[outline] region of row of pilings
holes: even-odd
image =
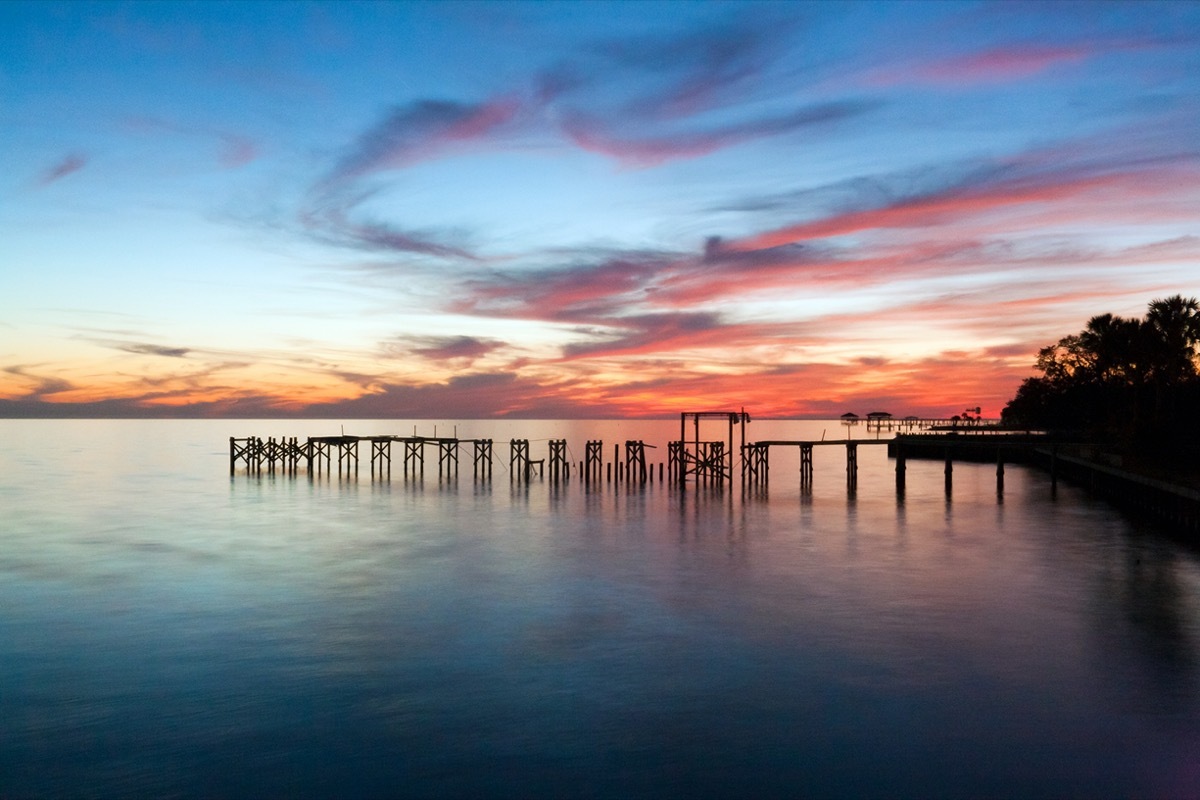
[[[750,443],[741,447],[741,478],[743,487],[766,489],[770,468],[770,447],[799,447],[801,492],[813,491],[813,449],[817,446],[843,446],[846,453],[846,489],[853,494],[857,487],[859,445],[886,445],[895,467],[897,497],[904,497],[909,458],[942,460],[946,495],[951,496],[955,461],[995,463],[997,497],[1003,497],[1006,463],[1027,463],[1047,471],[1054,491],[1061,476],[1115,506],[1192,536],[1200,535],[1200,491],[1132,473],[1079,455],[1080,445],[1051,442],[1043,438],[1010,436],[902,435],[890,440],[784,441]],[[495,447],[492,439],[381,436],[373,437],[339,436],[299,438],[230,438],[230,474],[242,468],[249,474],[296,474],[303,469],[311,475],[358,475],[360,443],[367,442],[370,450],[369,468],[373,479],[389,480],[392,476],[393,445],[399,445],[403,456],[400,468],[405,479],[424,479],[427,449],[436,453],[439,479],[458,478],[460,449],[470,448],[473,478],[491,481]],[[529,439],[512,439],[509,443],[509,480],[528,482],[535,478],[561,482],[576,478],[587,484],[613,483],[640,484],[660,483],[720,485],[733,477],[735,466],[725,442],[674,441],[667,444],[666,462],[651,463],[648,452],[657,449],[638,439],[612,445],[611,460],[606,461],[603,441],[587,440],[583,460],[575,460],[564,439],[548,439],[546,458],[534,458]]]
[[[458,477],[460,449],[470,448],[473,479],[492,480],[494,461],[494,441],[489,439],[383,436],[344,436],[292,438],[229,437],[230,475],[241,469],[252,475],[296,475],[302,470],[311,475],[357,476],[360,469],[360,448],[364,442],[369,448],[369,468],[372,479],[392,479],[393,446],[398,445],[403,458],[398,466],[404,478],[422,479],[425,475],[427,449],[437,453],[437,475],[442,480]],[[732,477],[733,467],[723,442],[669,442],[665,461],[651,462],[647,453],[658,448],[641,440],[626,440],[623,446],[613,443],[612,458],[605,462],[603,440],[587,440],[583,460],[575,460],[564,439],[547,439],[547,456],[535,459],[529,439],[512,439],[509,443],[508,473],[511,480],[528,482],[534,478],[565,482],[573,477],[586,483],[615,482],[627,483],[682,482],[690,478],[701,482],[719,484]]]

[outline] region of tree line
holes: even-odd
[[[1196,299],[1177,295],[1151,301],[1144,318],[1138,319],[1105,314],[1090,318],[1084,329],[1038,351],[1036,367],[1041,374],[1026,379],[1001,413],[1003,423],[1087,436],[1169,460],[1200,459],[1200,375],[1197,365],[1197,349],[1200,344],[1200,306]]]

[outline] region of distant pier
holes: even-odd
[[[505,445],[492,439],[410,435],[346,435],[294,438],[229,437],[230,475],[242,470],[248,474],[358,476],[363,453],[372,480],[390,481],[394,470],[406,480],[421,480],[436,467],[439,481],[457,480],[461,462],[469,459],[473,480],[490,482],[498,467],[508,472],[510,481],[528,483],[535,479],[557,483],[577,480],[586,485],[612,484],[643,485],[656,484],[721,486],[739,481],[744,490],[766,491],[770,478],[772,449],[797,449],[800,457],[799,482],[801,493],[811,493],[814,482],[813,452],[816,447],[836,447],[845,451],[845,486],[851,496],[857,489],[859,447],[885,446],[894,463],[896,494],[903,501],[909,459],[942,460],[946,497],[951,498],[955,461],[995,463],[997,495],[1003,497],[1006,464],[1026,463],[1048,471],[1053,491],[1060,476],[1121,507],[1177,530],[1200,535],[1200,491],[1134,474],[1078,455],[1086,445],[1052,441],[1041,432],[1013,430],[944,419],[864,419],[868,431],[893,430],[898,435],[885,439],[771,440],[745,442],[745,431],[751,417],[743,411],[682,412],[679,439],[667,443],[664,451],[639,439],[612,443],[589,439],[579,460],[564,439],[537,440],[511,438],[507,443],[507,460],[496,464]],[[713,423],[719,425],[724,438],[713,438]],[[922,425],[911,432],[899,428]]]
[[[798,448],[801,456],[800,486],[811,489],[814,478],[812,460],[813,447],[837,446],[845,449],[847,486],[853,489],[857,481],[859,446],[887,445],[887,439],[789,440],[746,442],[746,427],[751,418],[743,409],[736,411],[689,411],[680,414],[680,437],[662,449],[637,439],[611,444],[610,451],[602,440],[587,440],[582,459],[576,459],[564,439],[541,440],[536,454],[529,439],[510,439],[507,444],[507,462],[500,462],[514,482],[548,478],[556,482],[574,478],[587,483],[614,482],[722,485],[740,480],[743,486],[765,488],[770,473],[770,448]],[[462,461],[469,457],[473,479],[491,481],[504,445],[492,439],[418,435],[414,429],[413,435],[341,435],[300,438],[229,437],[229,463],[231,476],[240,469],[249,474],[319,475],[358,476],[363,459],[373,480],[392,480],[394,470],[405,479],[424,479],[427,467],[432,474],[434,458],[439,480],[457,479]],[[894,421],[884,419],[866,419],[867,431],[880,432]],[[907,427],[949,422],[910,418],[893,423]],[[714,438],[714,426],[725,436]],[[662,460],[651,461],[656,452]]]

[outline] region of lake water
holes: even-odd
[[[358,478],[229,475],[228,437],[337,435],[342,424],[317,421],[0,421],[0,796],[825,797],[1190,797],[1200,796],[1200,559],[1195,551],[1145,530],[1073,488],[1011,464],[998,495],[994,465],[957,464],[948,495],[940,463],[910,461],[902,500],[884,447],[860,447],[858,491],[847,494],[842,447],[817,448],[813,491],[800,491],[797,454],[773,450],[769,491],[653,485],[513,484],[506,473],[509,437],[530,438],[534,458],[545,457],[547,438],[566,438],[575,462],[589,438],[614,443],[643,438],[661,461],[678,422],[444,422],[437,433],[497,440],[493,481],[472,480],[468,448],[457,480],[438,481],[434,452],[421,483],[402,479],[398,451],[390,483],[370,480],[366,448]],[[836,422],[753,422],[747,440],[842,438],[848,431]],[[433,434],[433,422],[352,422],[346,433]]]

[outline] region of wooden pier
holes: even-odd
[[[801,454],[801,487],[811,487],[813,479],[812,447],[837,445],[846,448],[847,485],[853,489],[857,480],[857,446],[886,444],[886,440],[772,441],[745,443],[750,416],[743,410],[686,412],[680,414],[680,439],[666,443],[665,460],[653,463],[648,459],[657,446],[635,439],[612,445],[611,460],[605,462],[603,441],[587,440],[583,460],[574,462],[565,439],[546,440],[548,450],[544,458],[535,457],[528,439],[509,440],[507,470],[511,481],[530,482],[533,478],[562,482],[574,476],[589,485],[609,482],[646,484],[668,481],[683,487],[689,483],[719,485],[733,481],[740,471],[743,486],[765,487],[769,474],[769,456],[771,447],[799,447]],[[427,450],[437,453],[438,480],[458,479],[460,448],[470,447],[473,479],[491,481],[494,464],[494,440],[437,436],[433,435],[345,435],[298,438],[229,438],[230,475],[242,468],[249,474],[297,474],[302,467],[311,476],[336,474],[340,477],[357,476],[360,468],[360,447],[366,442],[371,480],[391,480],[394,444],[402,453],[401,471],[404,479],[423,480]],[[721,424],[724,439],[702,437],[702,424],[710,427],[713,422]],[[734,435],[739,433],[739,443],[735,448]]]
[[[995,426],[957,426],[935,433],[901,433],[889,439],[773,440],[745,442],[745,429],[750,417],[744,410],[734,412],[688,412],[681,415],[681,438],[667,443],[664,461],[650,462],[656,447],[638,439],[611,444],[611,460],[605,460],[604,441],[587,440],[582,460],[576,462],[565,439],[542,440],[547,450],[538,453],[529,439],[510,439],[507,470],[511,482],[527,484],[535,479],[563,483],[574,477],[589,487],[603,484],[641,486],[667,483],[684,489],[688,484],[722,486],[740,472],[742,490],[765,491],[771,474],[771,448],[797,448],[800,458],[798,481],[802,493],[811,494],[814,481],[813,451],[817,447],[844,448],[846,491],[852,497],[857,488],[859,447],[885,446],[894,462],[896,495],[903,502],[909,459],[941,459],[947,500],[951,499],[955,461],[995,463],[997,496],[1002,502],[1006,464],[1025,463],[1048,471],[1053,492],[1061,475],[1117,506],[1194,537],[1200,534],[1200,490],[1135,474],[1087,456],[1097,445],[1052,440],[1040,432],[1005,430]],[[229,439],[230,476],[242,469],[247,475],[332,476],[344,477],[355,478],[360,471],[360,448],[366,443],[372,482],[392,480],[393,445],[399,448],[403,480],[423,481],[427,452],[436,453],[438,481],[458,480],[461,449],[470,448],[473,479],[490,483],[496,454],[493,439],[442,437],[435,436],[357,435]],[[701,423],[723,422],[725,440],[701,437]],[[734,448],[734,432],[740,432],[740,445]]]
[[[889,440],[846,440],[769,440],[743,445],[743,485],[754,486],[765,486],[768,482],[770,467],[770,448],[800,448],[800,485],[802,490],[812,490],[814,475],[812,455],[814,446],[840,446],[846,449],[846,479],[848,489],[853,490],[857,487],[858,463],[858,446],[887,445]]]

